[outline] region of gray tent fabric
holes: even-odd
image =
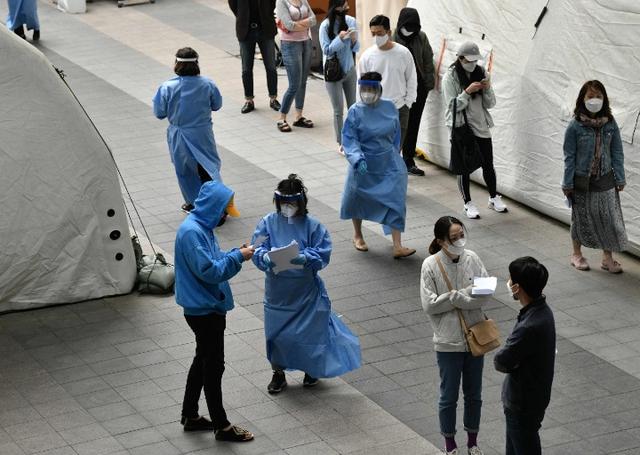
[[[135,281],[136,265],[121,192],[114,163],[107,148],[81,107],[46,57],[32,46],[0,26],[0,208],[0,312],[80,301],[131,292]]]
[[[491,80],[497,97],[496,107],[491,111],[495,124],[493,130],[494,158],[500,192],[564,222],[570,222],[570,210],[566,207],[561,187],[563,172],[563,139],[581,86],[587,80],[598,79],[605,85],[610,99],[613,114],[620,128],[623,142],[627,186],[620,196],[632,253],[640,254],[640,182],[638,178],[640,171],[640,81],[636,72],[640,58],[640,2],[636,0],[532,0],[525,2],[502,0],[452,1],[448,0],[410,0],[408,5],[416,8],[421,15],[422,26],[434,48],[440,79],[453,60],[459,43],[469,40],[475,41],[486,56],[482,64],[492,64]],[[449,133],[444,123],[444,102],[439,90],[434,90],[429,97],[419,136],[419,145],[436,164],[447,166],[449,159]],[[536,30],[534,25],[547,4],[549,9]],[[476,192],[477,203],[487,193]]]

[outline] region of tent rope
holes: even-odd
[[[157,253],[144,223],[127,185],[110,147],[104,138],[73,90],[66,81],[64,71],[54,66],[53,67],[76,101],[91,124],[93,128],[108,151],[113,162],[126,193],[146,238],[153,252],[155,260],[157,261],[158,252]],[[133,220],[126,203],[123,203],[124,208],[131,223],[131,226],[136,236],[138,235]]]

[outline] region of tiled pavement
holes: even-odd
[[[430,453],[430,442],[440,446],[436,417],[437,377],[430,328],[419,306],[417,279],[432,222],[440,215],[460,212],[454,180],[441,170],[427,165],[427,178],[410,180],[407,244],[419,248],[420,254],[406,261],[391,261],[389,241],[373,226],[368,235],[371,252],[360,254],[350,247],[351,224],[337,220],[345,163],[333,150],[329,105],[320,80],[309,83],[307,107],[318,127],[284,136],[274,129],[274,115],[263,106],[248,116],[239,115],[242,93],[233,27],[222,0],[158,0],[157,4],[119,10],[110,2],[93,2],[88,15],[67,17],[41,2],[43,29],[42,51],[68,74],[70,83],[113,148],[114,152],[155,243],[171,253],[174,233],[183,216],[175,209],[181,202],[164,141],[164,124],[151,117],[149,102],[158,83],[170,76],[171,54],[185,43],[198,48],[205,72],[220,83],[226,106],[214,116],[214,128],[223,159],[223,177],[237,192],[243,217],[224,226],[218,234],[227,247],[247,240],[260,216],[268,211],[273,185],[292,170],[301,174],[310,188],[312,212],[328,226],[335,242],[332,263],[323,273],[335,308],[361,337],[365,366],[310,393],[294,387],[275,399],[263,392],[270,373],[264,357],[261,298],[263,286],[261,274],[250,265],[231,283],[239,306],[228,316],[226,400],[234,420],[246,422],[259,436],[256,442],[240,447],[215,444],[210,436],[182,434],[176,422],[185,374],[194,346],[172,298],[130,296],[0,317],[0,403],[0,453],[104,453],[314,453]],[[638,305],[640,266],[636,260],[624,256],[625,275],[613,277],[597,270],[582,275],[567,266],[567,228],[511,202],[509,215],[489,214],[470,226],[471,248],[478,252],[490,271],[504,279],[509,260],[528,253],[541,259],[553,273],[547,293],[555,312],[560,337],[554,396],[542,431],[546,454],[640,453],[640,309]],[[499,400],[500,377],[486,360],[481,441],[487,453],[503,453],[503,422]],[[488,312],[508,334],[517,309],[501,287]],[[263,71],[256,65],[257,93],[264,93]]]

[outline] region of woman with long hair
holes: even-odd
[[[330,0],[326,19],[320,24],[319,35],[320,43],[323,53],[323,62],[326,66],[327,59],[337,59],[341,70],[342,78],[334,81],[324,81],[333,108],[334,118],[334,129],[339,152],[343,153],[341,135],[345,101],[348,110],[356,101],[356,90],[357,74],[354,55],[359,51],[360,46],[357,33],[357,26],[355,18],[346,14],[350,8],[347,0]]]
[[[496,100],[488,72],[477,63],[481,56],[478,46],[472,42],[465,42],[458,49],[456,59],[447,72],[443,80],[443,92],[446,105],[446,125],[451,128],[459,127],[468,123],[482,156],[482,172],[489,194],[488,207],[498,212],[506,212],[507,208],[502,199],[497,193],[497,180],[493,162],[493,150],[491,128],[495,125],[489,110],[495,106]],[[464,202],[464,214],[471,219],[476,219],[480,217],[478,208],[471,198],[469,174],[460,174],[458,178],[458,186]],[[454,100],[456,108],[456,125],[453,125],[453,112]]]
[[[573,253],[570,261],[572,266],[581,271],[589,270],[590,266],[582,254],[581,247],[595,248],[603,250],[601,268],[611,273],[622,273],[622,266],[612,257],[612,252],[620,252],[625,250],[628,242],[621,207],[619,193],[625,188],[624,156],[620,131],[611,111],[609,100],[605,87],[600,81],[590,80],[583,85],[578,95],[574,112],[574,117],[567,128],[564,141],[564,175],[562,189],[572,206],[571,238],[573,245]]]

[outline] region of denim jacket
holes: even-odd
[[[565,133],[563,149],[564,153],[564,176],[562,184],[562,189],[573,189],[575,176],[589,176],[595,151],[595,132],[593,128],[585,126],[574,118],[570,123]],[[603,126],[601,136],[602,140],[601,149],[603,170],[613,169],[615,176],[616,185],[625,185],[624,157],[620,132],[616,121],[612,120]]]

